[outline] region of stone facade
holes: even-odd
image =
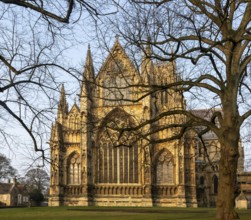
[[[176,91],[167,93],[164,87],[179,80],[175,70],[175,64],[170,62],[154,63],[147,56],[143,58],[140,73],[134,66],[117,39],[108,56],[97,75],[95,75],[90,49],[88,51],[83,76],[82,86],[80,90],[80,106],[76,102],[69,110],[63,86],[58,108],[57,120],[52,125],[50,144],[51,150],[51,178],[49,206],[56,206],[64,205],[79,206],[97,205],[102,206],[161,206],[198,207],[196,193],[200,204],[209,203],[211,196],[206,201],[201,194],[210,194],[208,186],[204,191],[206,176],[200,174],[206,166],[200,159],[205,159],[195,136],[192,131],[178,140],[167,141],[170,137],[179,133],[178,128],[168,128],[169,123],[182,124],[186,119],[182,115],[170,116],[161,114],[172,110],[181,110],[185,108],[184,100],[181,94]],[[150,85],[155,92],[148,95]],[[160,118],[156,121],[151,119],[156,117]],[[212,180],[215,186],[217,180]],[[215,172],[219,169],[215,165]]]

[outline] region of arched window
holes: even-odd
[[[130,100],[131,98],[131,90],[130,85],[132,84],[131,79],[132,78],[123,74],[121,74],[116,68],[111,71],[110,72],[108,77],[104,79],[103,83],[104,97],[104,105],[114,105],[120,103],[124,103],[128,102],[125,100]]]
[[[156,184],[174,184],[174,172],[173,157],[171,153],[167,151],[163,151],[159,156],[157,159],[156,164]]]
[[[138,148],[136,144],[132,146],[116,146],[110,141],[104,139],[100,143],[98,150],[98,154],[97,161],[99,169],[96,171],[98,172],[96,176],[98,177],[97,182],[102,183],[138,183]]]
[[[215,174],[213,177],[213,193],[216,194],[218,193],[218,178]]]
[[[69,156],[68,161],[67,174],[68,178],[68,184],[75,185],[79,185],[81,182],[81,167],[80,158],[79,154],[75,153],[73,153],[73,154]]]
[[[98,141],[99,145],[97,149],[97,155],[96,162],[97,160],[96,177],[96,183],[139,183],[139,175],[138,156],[139,152],[137,143],[132,141],[132,135],[128,132],[124,132],[122,137],[119,137],[119,132],[116,132],[116,130],[110,129],[111,127],[122,128],[128,126],[128,114],[127,117],[116,118],[114,117],[110,119],[108,124],[104,127],[100,133]]]

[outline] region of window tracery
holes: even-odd
[[[119,62],[115,64],[114,65],[108,73],[107,72],[108,77],[105,78],[103,83],[104,89],[104,94],[103,92],[104,98],[104,105],[113,105],[119,102],[126,102],[126,100],[130,100],[131,98],[131,88],[128,87],[131,85],[131,77],[127,76],[121,72],[124,71],[124,67]]]
[[[68,180],[68,184],[75,185],[79,185],[81,182],[81,162],[79,154],[75,153],[68,158],[68,167],[67,172]]]
[[[166,151],[165,151],[161,153],[157,159],[156,166],[156,183],[157,185],[162,184],[174,184],[174,170],[173,157],[171,153]]]
[[[115,117],[104,127],[100,135],[99,145],[97,151],[97,160],[98,168],[96,171],[96,182],[101,183],[138,183],[139,181],[138,177],[139,173],[138,160],[138,146],[136,142],[132,140],[132,135],[128,132],[124,132],[122,136],[119,138],[120,133],[115,130],[121,128],[128,126],[128,121],[124,118],[117,118]],[[110,128],[116,129],[114,130]]]

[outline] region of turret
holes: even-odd
[[[94,70],[92,57],[90,47],[90,45],[88,45],[88,49],[86,59],[84,71],[83,78],[83,82],[84,80],[85,79],[88,83],[88,81],[93,82],[94,80]]]
[[[148,42],[144,51],[144,55],[143,55],[141,67],[141,71],[143,82],[143,83],[148,84],[150,82],[151,74],[153,74],[154,67],[153,64],[151,57],[152,51],[151,52],[151,47],[148,39]]]
[[[54,123],[52,123],[51,128],[50,142],[54,140],[55,138],[55,127]]]
[[[82,172],[83,170],[82,180],[83,192],[85,196],[88,194],[88,185],[91,180],[91,167],[90,163],[91,163],[90,159],[87,155],[91,155],[91,141],[93,124],[92,117],[92,107],[94,103],[93,96],[95,85],[95,79],[94,68],[91,54],[90,45],[88,48],[84,69],[81,89],[80,94],[80,102],[81,122],[81,126],[80,130],[81,134],[80,142],[80,146],[82,158]]]
[[[87,112],[89,107],[91,107],[90,106],[86,104],[90,101],[92,101],[92,93],[94,85],[95,74],[94,73],[94,68],[91,53],[90,46],[89,44],[84,69],[82,80],[82,84],[80,94],[80,108],[81,112]]]
[[[58,108],[58,116],[57,118],[59,123],[63,123],[63,121],[66,117],[68,113],[68,104],[66,100],[64,85],[62,85],[60,97]]]
[[[62,125],[60,125],[56,120],[56,122],[52,124],[51,129],[51,135],[50,140],[51,144],[54,143],[58,143],[58,140],[59,142],[62,138],[61,130]]]

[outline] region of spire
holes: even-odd
[[[149,81],[150,74],[153,74],[153,63],[151,59],[151,54],[152,54],[150,42],[150,37],[147,38],[145,49],[144,47],[143,51],[143,55],[141,67],[141,70],[143,81],[146,83],[150,82]]]
[[[119,36],[118,33],[115,37],[115,41],[111,50],[111,51],[119,49],[125,50],[124,49],[121,45],[119,40]]]
[[[145,52],[146,50],[146,56],[148,56],[148,57],[152,54],[150,42],[151,42],[150,36],[147,37],[146,47]]]
[[[81,88],[80,95],[81,97],[85,97],[87,95],[87,91],[89,93],[93,84],[95,77],[94,73],[94,69],[92,57],[91,53],[90,44],[88,44],[88,48],[87,53],[86,60],[84,68],[82,83]]]
[[[119,42],[119,37],[118,33],[115,37],[115,44],[118,44]]]
[[[93,81],[94,79],[94,70],[92,57],[91,52],[90,45],[89,43],[88,47],[86,59],[84,70],[83,79],[83,81],[87,80],[88,82],[88,80]]]
[[[51,128],[51,133],[50,140],[51,142],[54,138],[55,134],[55,130],[54,123],[52,123]]]
[[[53,142],[58,141],[60,137],[59,124],[60,123],[58,121],[54,121],[56,122],[52,124],[51,134],[50,141]],[[60,122],[61,124],[62,122],[62,121]]]
[[[66,99],[64,85],[64,83],[61,88],[60,98],[58,108],[58,114],[67,114],[68,112],[68,105]]]

